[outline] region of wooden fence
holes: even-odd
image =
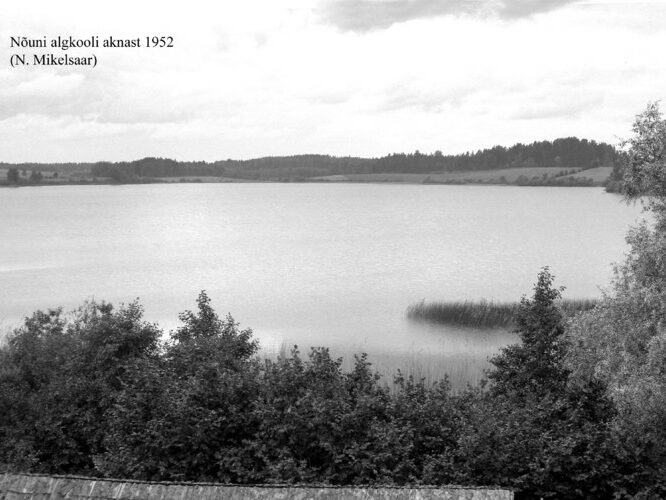
[[[0,500],[93,499],[99,500],[142,499],[156,500],[215,499],[250,500],[310,499],[323,500],[344,500],[348,499],[383,500],[415,499],[424,500],[513,500],[513,491],[498,488],[475,488],[452,486],[410,488],[370,486],[354,487],[275,485],[227,485],[211,483],[181,483],[147,482],[128,480],[100,479],[70,476],[51,476],[31,474],[0,474]]]

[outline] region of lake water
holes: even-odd
[[[268,184],[198,184],[30,187],[0,190],[0,321],[9,326],[39,308],[62,306],[69,310],[92,297],[118,303],[140,298],[148,319],[167,329],[177,327],[177,312],[195,307],[196,295],[205,288],[220,315],[230,312],[242,327],[251,327],[268,351],[297,343],[304,352],[312,345],[325,345],[342,354],[367,351],[379,367],[393,367],[406,362],[439,370],[457,363],[459,380],[476,378],[487,356],[513,339],[512,334],[427,326],[405,320],[405,308],[416,301],[477,299],[516,300],[530,292],[540,267],[549,265],[558,285],[567,286],[565,297],[596,297],[609,282],[612,261],[620,261],[626,248],[623,235],[640,214],[640,207],[625,205],[619,197],[595,188],[575,188],[366,184]]]

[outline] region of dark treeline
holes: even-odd
[[[76,172],[87,171],[94,177],[112,179],[117,182],[134,182],[143,178],[202,176],[227,177],[251,180],[305,180],[313,177],[333,175],[401,172],[412,173],[483,170],[516,167],[561,167],[569,170],[590,168],[598,166],[613,166],[617,160],[618,154],[612,145],[572,137],[528,144],[519,144],[509,147],[496,146],[492,148],[456,155],[445,155],[438,151],[432,154],[423,154],[419,152],[394,154],[379,158],[337,157],[326,155],[301,155],[281,157],[269,157],[247,160],[229,160],[210,162],[183,162],[162,158],[147,158],[130,162],[109,162],[70,164],[0,164],[0,168],[11,168]]]
[[[178,162],[170,159],[148,158],[131,162],[113,163],[105,162],[92,165],[91,174],[97,177],[109,177],[120,182],[128,182],[143,177],[155,178],[164,177],[208,176],[226,177],[251,180],[302,180],[313,177],[347,173],[371,173],[374,160],[348,157],[339,158],[327,155],[299,155],[286,157],[270,157],[247,160],[228,160],[209,163],[205,162]]]
[[[313,177],[344,173],[367,173],[372,171],[371,166],[374,160],[348,157],[339,158],[327,155],[300,155],[284,157],[270,157],[247,160],[228,160],[212,162],[178,162],[174,160],[159,158],[145,158],[137,161],[116,163],[102,162],[92,165],[90,171],[93,176],[111,178],[119,182],[128,182],[142,178],[205,176],[226,177],[251,180],[302,180]]]
[[[7,169],[14,168],[20,171],[29,171],[52,172],[58,171],[59,172],[78,173],[89,172],[96,163],[90,162],[85,162],[77,163],[73,162],[53,163],[36,163],[32,162],[20,163],[14,163],[0,162],[0,169]]]
[[[212,175],[253,180],[302,180],[313,177],[333,175],[398,172],[407,173],[440,172],[495,169],[515,167],[561,167],[565,169],[581,169],[599,166],[613,166],[617,158],[617,153],[611,145],[575,138],[566,138],[553,141],[541,141],[528,145],[518,144],[508,148],[497,146],[493,148],[459,155],[443,155],[440,151],[433,154],[423,154],[418,151],[410,154],[396,154],[374,159],[347,157],[335,157],[328,155],[301,155],[285,157],[270,157],[248,160],[230,160],[208,163],[176,162],[172,160],[151,158],[127,163],[106,163],[93,165],[92,174],[101,177],[157,177],[199,175]]]
[[[105,177],[110,178],[117,182],[132,182],[140,179],[166,177],[207,176],[219,176],[223,175],[224,170],[214,163],[200,162],[179,162],[174,160],[162,158],[145,158],[137,161],[116,163],[106,162],[100,162],[93,165],[90,170],[91,174],[95,177]]]
[[[368,173],[373,172],[372,166],[377,160],[354,157],[336,157],[328,155],[296,155],[285,157],[268,157],[243,161],[231,160],[216,163],[224,168],[225,176],[258,180],[301,180],[313,177],[345,174]]]
[[[500,146],[459,155],[443,155],[440,151],[428,156],[417,152],[410,154],[394,154],[378,159],[373,167],[373,172],[413,172],[487,170],[518,167],[556,167],[582,169],[604,166],[613,166],[619,154],[613,146],[603,143],[570,137],[548,141],[535,142],[531,144],[517,144],[508,148]]]

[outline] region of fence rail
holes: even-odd
[[[293,485],[234,485],[211,483],[150,482],[116,479],[102,479],[73,476],[52,476],[32,474],[0,474],[0,500],[18,500],[33,499],[38,500],[73,499],[116,500],[143,499],[152,500],[219,499],[250,500],[289,499],[344,500],[349,499],[382,500],[416,499],[425,500],[513,500],[513,491],[491,487],[431,486],[423,487],[367,486]]]

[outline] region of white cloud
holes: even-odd
[[[98,52],[99,65],[96,69],[0,67],[0,135],[0,161],[129,160],[149,155],[208,160],[310,152],[371,156],[414,150],[455,152],[489,146],[575,135],[614,142],[616,135],[626,135],[634,115],[650,100],[664,98],[666,67],[661,51],[666,44],[666,31],[658,21],[666,16],[665,4],[574,3],[559,9],[561,2],[494,2],[494,16],[412,15],[386,29],[358,32],[337,30],[322,24],[319,15],[330,3],[259,1],[237,3],[126,1],[92,7],[89,2],[66,0],[57,5],[41,0],[22,5],[7,4],[0,22],[0,39],[7,41],[10,33],[29,36],[58,35],[142,36],[148,34],[174,34],[175,49],[111,49]],[[0,46],[0,59],[7,61],[10,53],[6,42]]]
[[[576,2],[576,0],[470,0],[466,1],[454,0],[327,0],[321,6],[318,12],[323,22],[331,24],[344,31],[366,32],[387,28],[393,25],[418,19],[428,19],[447,15],[454,16],[466,15],[476,17],[497,16],[503,18],[520,18],[557,9]]]

